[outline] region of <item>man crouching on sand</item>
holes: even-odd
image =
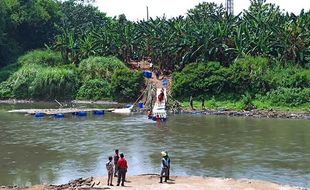
[[[170,165],[169,161],[168,160],[168,154],[167,156],[166,152],[162,151],[161,154],[162,155],[161,164],[160,180],[159,184],[160,183],[162,183],[163,176],[165,176],[165,182],[167,182],[168,178],[169,165]]]
[[[117,163],[118,171],[118,177],[117,186],[119,186],[120,182],[122,182],[121,185],[124,186],[124,183],[125,179],[128,166],[127,163],[126,158],[125,160],[124,155],[122,152],[120,155],[120,158]]]

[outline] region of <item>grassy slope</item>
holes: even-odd
[[[302,112],[310,112],[310,102],[297,107],[274,106],[269,102],[258,100],[253,100],[253,103],[257,109],[262,110],[266,110],[271,109],[279,111],[283,111]],[[222,108],[241,111],[244,107],[244,103],[242,101],[224,100],[217,100],[212,99],[208,100],[205,100],[205,108],[210,109],[218,109]],[[195,109],[201,109],[201,101],[194,101],[193,104]],[[185,109],[189,109],[190,108],[189,101],[183,101],[181,106]]]

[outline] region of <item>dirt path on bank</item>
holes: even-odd
[[[207,178],[195,176],[190,177],[180,176],[174,176],[166,183],[158,183],[159,179],[158,175],[143,175],[139,176],[128,176],[124,187],[120,186],[116,186],[116,178],[113,179],[114,186],[107,186],[106,183],[107,177],[98,177],[82,179],[79,179],[64,185],[56,186],[48,186],[40,185],[34,186],[27,188],[0,187],[0,190],[17,189],[40,190],[51,190],[74,189],[87,189],[92,190],[98,189],[125,190],[125,189],[132,190],[310,190],[310,189],[306,188],[285,186],[286,185],[280,185],[273,183],[261,181],[244,179],[244,180],[227,179],[217,178]]]

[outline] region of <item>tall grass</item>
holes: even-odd
[[[6,81],[0,84],[0,98],[9,98],[28,99],[30,98],[35,99],[39,99],[48,100],[56,98],[63,99],[70,99],[74,96],[79,85],[77,74],[72,70],[64,68],[58,67],[46,67],[41,65],[29,64],[24,65],[16,72]]]
[[[19,66],[18,64],[12,64],[8,65],[2,68],[0,68],[0,82],[7,80],[12,74],[18,70]]]
[[[17,62],[21,65],[31,64],[35,64],[49,66],[55,66],[63,64],[63,60],[61,56],[61,54],[62,53],[49,50],[33,50],[35,51],[31,51],[20,57]]]
[[[124,63],[118,59],[114,57],[89,57],[89,58],[82,60],[79,66],[80,75],[82,80],[83,81],[87,81],[93,79],[105,79],[111,82],[111,78],[113,74],[116,70],[123,69],[128,69]]]

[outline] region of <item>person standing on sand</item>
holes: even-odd
[[[160,183],[164,183],[162,182],[164,175],[165,177],[165,182],[167,182],[168,178],[168,169],[169,171],[168,167],[169,169],[168,158],[166,152],[162,151],[161,154],[162,155],[161,164],[160,180],[159,184]]]
[[[170,158],[167,151],[164,153],[166,153],[168,166],[167,176],[167,180],[171,179],[170,178]]]
[[[115,150],[114,161],[115,169],[114,173],[114,177],[117,177],[116,173],[117,174],[118,173],[118,169],[117,165],[119,158],[119,150],[117,149]]]
[[[106,168],[108,173],[108,177],[107,184],[109,186],[113,186],[112,182],[113,178],[113,167],[112,158],[113,160],[112,156],[109,156],[108,158],[108,162],[106,164]]]
[[[122,152],[120,155],[120,159],[119,159],[117,164],[118,170],[118,177],[117,186],[119,186],[120,185],[120,181],[122,186],[124,186],[125,179],[128,166],[127,163],[126,158],[125,160],[124,155]]]

